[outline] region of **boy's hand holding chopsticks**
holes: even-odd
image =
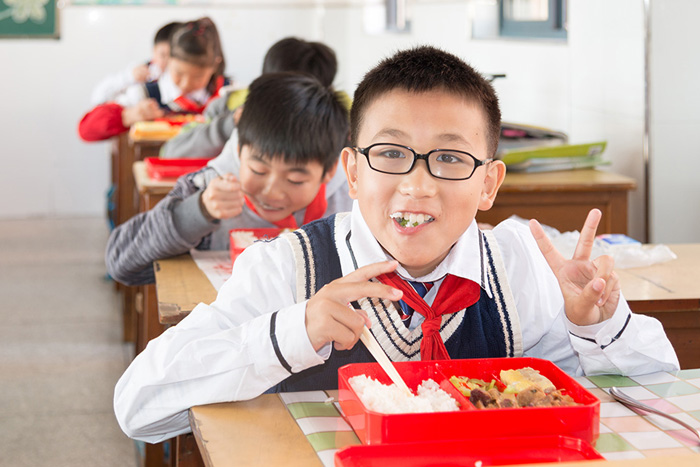
[[[306,308],[306,330],[314,350],[318,351],[329,342],[334,342],[335,350],[344,350],[352,348],[360,338],[365,325],[371,326],[368,316],[364,310],[355,310],[347,305],[352,302],[365,297],[370,297],[394,301],[399,300],[403,294],[400,290],[377,282],[370,282],[371,278],[394,271],[399,264],[395,261],[385,261],[361,267],[344,277],[334,280],[319,290],[308,302]]]
[[[200,200],[200,205],[205,216],[214,219],[225,219],[232,218],[239,215],[242,211],[244,202],[243,194],[240,183],[232,173],[228,173],[211,181],[202,194]]]

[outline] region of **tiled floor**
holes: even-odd
[[[119,299],[112,282],[106,280],[103,256],[108,232],[104,218],[40,219],[0,221],[0,466],[136,466],[135,445],[120,430],[112,411],[113,386],[130,359],[131,346],[122,343],[122,326]]]

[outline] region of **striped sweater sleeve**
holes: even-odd
[[[155,282],[152,263],[156,260],[170,257],[185,253],[208,239],[208,234],[194,241],[189,241],[180,234],[175,226],[173,211],[183,200],[191,196],[198,196],[200,188],[195,184],[195,179],[204,171],[213,170],[205,167],[202,171],[180,177],[172,191],[151,210],[137,215],[114,229],[109,238],[105,255],[105,259],[108,273],[116,280],[126,285],[143,285]],[[212,224],[210,234],[217,226]]]

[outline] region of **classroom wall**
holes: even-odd
[[[675,242],[700,242],[700,184],[698,180],[700,165],[700,146],[697,138],[700,133],[700,55],[696,48],[700,41],[700,31],[697,26],[697,19],[700,15],[700,2],[690,0],[656,1],[652,2],[650,28],[651,32],[650,123],[650,213],[652,229],[651,235],[652,241]]]
[[[94,215],[104,212],[104,196],[109,183],[109,163],[107,143],[82,143],[75,132],[79,118],[88,107],[90,90],[100,78],[132,61],[148,57],[152,34],[165,22],[209,15],[216,21],[222,35],[229,72],[242,85],[246,85],[259,73],[266,48],[281,37],[293,35],[311,40],[323,40],[336,50],[340,63],[336,86],[351,93],[366,70],[397,49],[426,42],[459,54],[484,73],[504,73],[508,76],[493,83],[500,97],[505,120],[551,127],[568,133],[572,142],[608,140],[606,156],[613,164],[607,169],[636,178],[639,186],[630,199],[630,234],[644,240],[644,165],[642,149],[644,125],[644,29],[643,0],[569,0],[569,42],[471,39],[471,21],[477,9],[493,2],[489,0],[409,0],[410,33],[369,34],[363,27],[365,15],[377,2],[343,1],[281,1],[259,4],[232,0],[229,7],[67,6],[61,10],[61,40],[3,40],[0,44],[0,61],[4,69],[1,89],[3,141],[1,158],[5,171],[0,172],[0,218],[39,216]],[[691,233],[676,230],[674,239],[690,239]],[[669,242],[662,233],[653,240]]]

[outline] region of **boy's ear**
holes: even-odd
[[[233,113],[233,117],[234,125],[237,126],[240,120],[241,116],[242,115],[244,106],[240,105]]]
[[[351,199],[357,199],[357,159],[355,151],[349,147],[345,147],[341,153],[341,160],[346,174],[349,190],[349,195]]]
[[[324,184],[328,183],[335,176],[338,166],[338,160],[336,160],[336,161],[332,167],[326,171],[322,179],[321,183]]]
[[[505,177],[506,171],[506,166],[501,160],[494,160],[486,165],[486,177],[485,177],[481,195],[478,206],[478,210],[485,211],[492,207],[498,191]]]

